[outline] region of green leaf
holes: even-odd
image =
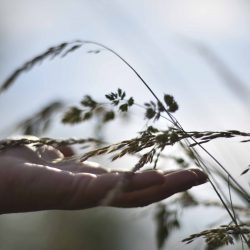
[[[97,106],[97,102],[93,100],[91,96],[87,95],[86,95],[81,102],[81,104],[85,107],[89,107],[93,109],[94,108]]]
[[[250,169],[250,168],[248,168],[244,170],[241,174],[242,175],[246,174]]]
[[[179,108],[177,103],[176,102],[174,103],[170,106],[169,107],[168,111],[172,113],[176,112],[178,109]]]
[[[171,95],[165,94],[164,97],[164,101],[168,107],[168,111],[170,112],[174,112],[178,110],[178,105],[176,101],[175,101],[173,96]]]
[[[116,106],[121,102],[118,100],[114,100],[112,103]]]
[[[159,112],[163,112],[165,110],[163,104],[160,102],[157,103],[158,109]]]
[[[112,96],[108,94],[105,95],[105,96],[109,101],[113,101],[114,100],[113,96]]]
[[[121,96],[122,101],[124,99],[126,95],[125,91],[124,91]]]
[[[127,102],[128,106],[132,106],[134,104],[134,100],[131,96]]]
[[[118,96],[121,97],[122,93],[122,91],[119,87],[118,89]]]
[[[170,132],[170,143],[174,144],[175,142],[179,141],[179,137],[177,133],[176,132],[172,132],[171,134]]]
[[[156,114],[155,110],[154,110],[151,108],[147,108],[145,115],[145,116],[147,119],[151,119],[154,118],[154,117]]]
[[[84,113],[82,120],[84,121],[88,120],[92,117],[93,113],[91,112],[88,112]]]
[[[63,123],[67,123],[72,124],[77,123],[81,121],[81,115],[82,111],[76,107],[72,107],[70,110],[65,113],[62,119],[62,120]]]
[[[109,111],[105,113],[103,118],[103,122],[107,122],[113,120],[115,117],[115,113],[113,111]]]
[[[123,112],[127,112],[128,110],[128,104],[122,104],[121,106],[120,104],[119,110]]]
[[[164,96],[164,100],[167,106],[170,106],[174,101],[174,99],[172,95],[165,94]]]
[[[155,215],[156,227],[157,232],[156,230],[157,248],[161,250],[164,244],[167,240],[169,236],[173,230],[180,227],[180,224],[177,218],[177,211],[172,210],[168,210],[166,205],[161,203],[159,203],[157,207],[157,210]]]
[[[151,133],[156,133],[160,131],[156,128],[152,126],[149,126],[147,129],[147,131]]]
[[[169,141],[169,137],[167,133],[163,133],[158,135],[157,134],[156,139],[157,143],[162,144],[167,144]]]

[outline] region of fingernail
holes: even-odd
[[[196,180],[196,185],[200,185],[205,183],[208,182],[208,178],[207,174],[198,169],[190,169],[187,171],[189,171],[195,176]]]

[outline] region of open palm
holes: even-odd
[[[166,198],[178,192],[184,191],[192,187],[206,182],[207,177],[204,173],[197,169],[185,170],[175,170],[166,172],[154,171],[139,172],[135,173],[130,172],[110,171],[100,167],[93,163],[87,162],[82,163],[75,160],[68,160],[62,161],[63,157],[62,153],[53,147],[47,146],[43,146],[36,150],[26,146],[17,146],[0,153],[0,213],[22,212],[43,210],[60,209],[69,210],[90,208],[97,206],[134,207],[145,206]]]

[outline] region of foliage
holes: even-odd
[[[170,234],[174,229],[178,229],[180,227],[180,223],[177,217],[177,211],[175,210],[169,210],[166,205],[166,204],[159,203],[157,206],[155,216],[156,223],[157,227],[156,232],[157,245],[158,249],[161,249],[163,246],[165,241],[166,241]]]
[[[247,242],[248,242],[248,246],[250,246],[250,226],[248,225],[243,224],[239,225],[223,225],[218,228],[211,229],[207,230],[205,230],[197,234],[193,234],[188,237],[189,238],[183,239],[183,242],[185,242],[189,244],[195,240],[193,239],[199,238],[201,237],[205,239],[206,243],[206,250],[214,250],[219,248],[219,247],[231,244],[234,244],[234,239],[237,239],[236,240],[243,235],[246,235],[248,239]]]
[[[54,114],[58,113],[59,111],[63,109],[64,103],[61,101],[55,101],[51,103],[50,103],[43,108],[39,111],[30,117],[22,121],[16,125],[16,129],[18,130],[20,129],[24,135],[40,135],[45,132],[49,129],[53,120]]]
[[[48,138],[40,138],[34,139],[36,138],[28,139],[25,138],[21,139],[12,139],[0,140],[0,151],[6,150],[7,149],[13,147],[24,145],[29,145],[31,144],[36,147],[39,147],[43,145],[47,145],[55,147],[74,145],[78,144],[97,143],[97,144],[101,142],[100,141],[96,139],[92,138],[84,139],[78,139],[70,138],[63,140]]]
[[[138,171],[149,165],[157,169],[159,157],[166,160],[173,160],[179,168],[185,168],[191,164],[196,165],[208,174],[210,184],[218,196],[220,202],[214,201],[199,201],[188,192],[182,194],[173,202],[180,207],[190,207],[202,205],[220,207],[228,213],[231,223],[225,226],[210,229],[194,234],[182,241],[188,244],[201,237],[205,239],[207,250],[216,249],[223,245],[232,244],[237,240],[243,240],[249,247],[249,231],[250,225],[246,220],[243,225],[244,214],[250,215],[249,207],[250,197],[248,193],[217,159],[205,149],[202,145],[216,139],[243,138],[241,142],[245,143],[250,142],[250,133],[235,130],[219,131],[185,131],[173,114],[180,108],[173,96],[169,94],[164,94],[162,102],[136,70],[123,58],[115,51],[102,44],[91,41],[76,40],[68,43],[63,43],[49,49],[22,65],[10,75],[0,88],[0,93],[8,89],[21,74],[48,58],[64,57],[87,44],[96,45],[98,49],[87,51],[96,55],[103,49],[108,50],[121,60],[132,70],[154,97],[154,101],[150,101],[144,104],[145,116],[146,121],[164,119],[168,122],[167,128],[163,130],[151,125],[139,132],[136,137],[112,144],[98,147],[79,156],[79,160],[84,161],[94,156],[112,154],[112,161],[127,155],[135,155],[139,158],[132,171]],[[119,114],[126,114],[130,112],[133,106],[137,105],[133,97],[128,98],[125,91],[119,88],[113,92],[105,94],[106,102],[100,102],[88,95],[84,96],[79,105],[71,107],[63,113],[62,123],[71,125],[88,121],[96,117],[101,125],[116,119]],[[173,229],[178,229],[181,225],[177,216],[178,209],[173,209],[166,203],[159,203],[156,208],[155,217],[157,228],[157,241],[158,249],[162,248]],[[54,102],[21,123],[16,127],[22,130],[24,134],[31,134],[38,135],[45,132],[53,119],[53,115],[64,107],[62,102]],[[36,139],[24,139],[14,140],[8,139],[0,141],[0,151],[14,146],[31,144],[37,147],[44,145],[56,146],[95,143],[99,146],[100,140],[94,138],[86,139],[70,139],[57,140],[53,138],[40,138]],[[164,149],[177,144],[185,157],[170,155],[164,155]],[[217,174],[229,187],[229,197],[225,197],[214,178]],[[198,153],[197,148],[206,153],[213,160],[213,172]],[[245,205],[241,206],[232,203],[231,196],[231,190],[237,194],[243,201]],[[248,174],[249,166],[241,174]],[[106,202],[111,198],[107,197]],[[120,190],[114,190],[115,193]]]

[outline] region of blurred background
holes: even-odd
[[[186,130],[222,130],[233,129],[249,131],[250,58],[250,0],[129,0],[125,1],[119,0],[0,0],[0,80],[1,84],[17,67],[52,46],[77,39],[93,40],[105,44],[120,54],[134,67],[149,84],[160,98],[165,93],[173,95],[181,108],[175,115]],[[78,103],[84,95],[89,94],[99,100],[104,100],[104,95],[119,88],[126,90],[128,96],[133,96],[136,102],[141,104],[154,99],[131,70],[115,56],[104,50],[97,54],[85,53],[98,46],[88,45],[62,59],[57,58],[44,62],[29,72],[22,75],[9,90],[0,96],[0,138],[5,138],[13,134],[13,126],[25,118],[30,116],[51,101],[58,100],[65,101],[68,106]],[[57,211],[7,215],[0,215],[0,249],[36,249],[40,250],[69,249],[156,249],[154,214],[154,205],[141,209],[113,209],[101,208],[84,211],[70,212]],[[218,209],[202,207],[182,210],[182,227],[168,239],[163,249],[201,249],[201,241],[188,247],[179,241],[190,234],[206,228],[213,218],[222,215]],[[249,145],[240,143],[236,140],[221,140],[208,144],[207,148],[227,167],[233,175],[249,189],[249,175],[243,178],[239,174],[250,164]],[[108,124],[103,132],[103,137],[112,142],[136,136],[137,132],[144,128],[143,111],[138,108],[134,110],[128,124],[122,121]],[[94,136],[93,123],[76,126],[62,126],[59,114],[50,130],[44,135],[58,138]],[[194,195],[201,196],[215,197],[207,184],[193,189]],[[119,161],[109,166],[116,168],[131,169],[135,161]],[[163,120],[162,126],[166,126]]]

